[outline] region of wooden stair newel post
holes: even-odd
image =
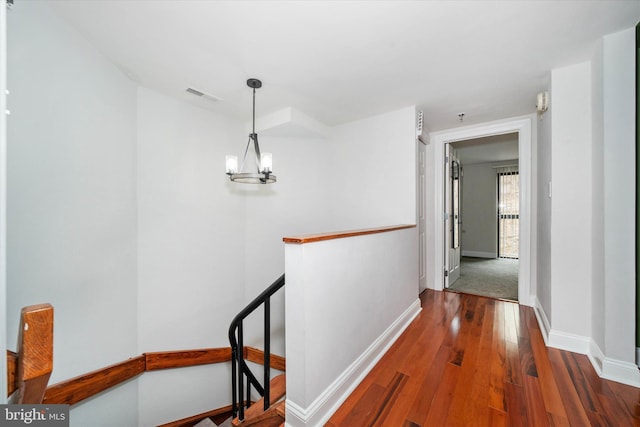
[[[22,308],[18,343],[17,376],[16,381],[17,390],[12,400],[15,404],[41,404],[43,399],[53,367],[53,307],[49,304],[42,304]]]

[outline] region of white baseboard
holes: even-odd
[[[591,339],[590,342],[590,347],[589,351],[587,355],[590,361],[599,377],[603,377],[603,366],[605,358],[604,352],[603,352],[595,341]]]
[[[341,374],[305,409],[291,400],[286,399],[286,427],[300,427],[324,425],[333,414],[371,370],[419,313],[421,309],[420,301],[418,298]]]
[[[640,371],[635,363],[631,363],[616,359],[606,357],[595,341],[589,337],[575,335],[552,330],[550,331],[548,346],[581,354],[587,355],[598,376],[605,379],[640,388]]]
[[[626,362],[615,359],[605,357],[604,353],[592,338],[563,332],[551,329],[547,316],[540,302],[536,296],[535,301],[534,311],[546,345],[551,347],[586,355],[589,359],[599,377],[640,388],[640,371],[636,364]],[[636,349],[637,358],[640,360],[640,348]]]
[[[534,313],[536,316],[545,344],[548,346],[549,339],[550,323],[542,306],[541,303],[537,297],[533,297],[534,307]]]
[[[573,334],[551,329],[549,333],[549,337],[547,345],[550,347],[586,355],[590,355],[591,342],[591,338],[579,335]]]
[[[640,371],[636,364],[608,358],[604,358],[603,364],[602,375],[603,378],[621,383],[639,388],[640,388]]]
[[[462,256],[470,257],[483,258],[497,258],[497,253],[488,252],[476,251],[468,251],[462,250],[461,252]]]

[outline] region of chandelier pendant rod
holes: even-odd
[[[263,172],[262,171],[262,166],[261,155],[258,142],[258,137],[255,131],[255,105],[256,87],[253,87],[253,111],[252,132],[250,137],[254,142],[254,147],[256,155],[256,166],[259,173]]]

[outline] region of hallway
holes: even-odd
[[[377,426],[497,426],[516,425],[531,426],[568,425],[577,426],[600,425],[640,425],[640,389],[599,378],[586,356],[545,347],[533,309],[513,303],[464,294],[427,290],[421,295],[422,311],[393,346],[326,424],[330,427]]]

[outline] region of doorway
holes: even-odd
[[[518,152],[518,133],[499,135],[454,142],[446,146],[447,157],[451,163],[451,171],[445,183],[452,188],[447,190],[445,204],[451,205],[450,219],[447,223],[445,232],[451,235],[448,253],[448,273],[445,278],[445,287],[449,290],[514,301],[518,301],[519,203]]]
[[[535,271],[530,268],[536,264],[534,234],[532,230],[535,223],[531,219],[531,215],[535,201],[534,196],[531,191],[531,184],[535,178],[532,166],[532,125],[536,117],[532,115],[519,118],[498,121],[435,132],[430,135],[433,146],[433,178],[434,182],[433,218],[446,218],[445,194],[446,190],[445,179],[445,167],[450,167],[445,161],[445,152],[447,144],[512,133],[518,135],[519,197],[520,201],[519,218],[519,246],[518,279],[518,302],[524,305],[533,306],[535,299],[530,293],[531,282],[535,279]],[[435,266],[443,266],[432,270],[433,287],[436,291],[445,289],[446,254],[447,252],[445,227],[439,221],[435,221],[432,228],[433,232],[432,237],[429,242],[433,252],[433,262]],[[464,249],[465,234],[463,230],[461,234]],[[465,213],[461,213],[464,231]],[[464,178],[464,165],[462,165],[463,176]],[[463,192],[465,186],[463,178]]]

